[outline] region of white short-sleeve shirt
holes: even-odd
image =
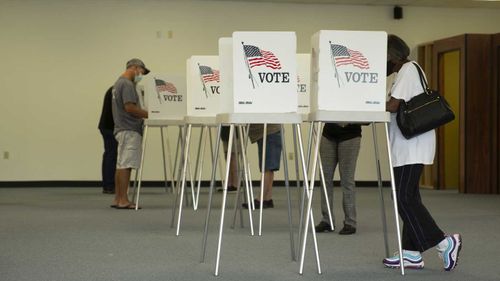
[[[435,153],[436,141],[435,131],[432,130],[414,137],[410,139],[406,139],[402,134],[397,124],[396,117],[396,113],[391,113],[391,122],[389,128],[389,133],[391,145],[391,152],[393,167],[397,167],[412,164],[422,164],[429,165],[433,163]],[[413,62],[406,62],[396,75],[394,83],[391,88],[391,96],[396,99],[400,99],[408,101],[415,96],[423,93],[423,89],[420,80],[418,72]]]

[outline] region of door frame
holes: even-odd
[[[493,173],[496,173],[497,177],[494,177],[493,181],[493,185],[497,189],[492,191],[495,193],[500,194],[500,154],[500,138],[498,135],[500,132],[500,109],[499,111],[500,103],[500,65],[500,33],[492,35],[492,57],[493,65],[492,72],[493,78],[492,76],[493,85],[492,89],[494,94],[493,95],[493,125],[496,129],[496,133],[493,138],[493,143],[496,144],[496,153],[492,153],[493,162],[496,167],[493,167]]]
[[[466,57],[466,45],[465,35],[462,35],[435,41],[434,42],[432,53],[432,87],[442,93],[443,93],[443,79],[442,70],[440,67],[440,60],[443,54],[452,51],[460,51],[459,74],[460,79],[459,88],[459,163],[459,189],[461,193],[465,192],[466,161],[465,156],[465,109],[464,105],[466,100],[465,91],[465,83],[466,79],[465,75]],[[437,134],[437,179],[436,189],[445,189],[445,179],[444,175],[445,171],[444,141],[444,130],[442,126],[436,130]]]

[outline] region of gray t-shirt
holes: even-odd
[[[113,88],[112,103],[112,109],[113,119],[115,124],[114,131],[114,135],[121,131],[128,130],[135,131],[142,135],[143,120],[142,118],[138,118],[129,113],[125,111],[125,104],[130,102],[140,106],[139,99],[134,83],[128,79],[124,77],[120,77],[115,83]]]

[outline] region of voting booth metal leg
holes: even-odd
[[[175,227],[174,226],[176,212],[177,204],[180,194],[180,189],[182,174],[182,172],[185,160],[184,158],[185,144],[184,135],[187,128],[187,127],[186,123],[183,127],[179,126],[179,138],[180,142],[178,142],[180,145],[180,149],[177,173],[176,184],[177,184],[175,197],[173,195],[174,202],[172,206],[171,228]]]
[[[172,162],[172,151],[171,149],[168,131],[168,126],[165,128],[167,129],[166,146],[168,158],[167,159],[168,167],[167,171],[171,176],[170,184],[171,186],[171,193],[174,194],[175,194],[175,171],[174,173],[175,167],[172,165],[174,165]]]
[[[293,129],[293,135],[294,153],[295,172],[296,178],[296,183],[297,189],[299,192],[300,194],[300,171],[298,158],[297,145],[297,134],[295,129]]]
[[[303,187],[301,194],[299,194],[299,203],[300,207],[299,220],[299,229],[298,240],[301,244],[302,238],[303,233],[302,233],[304,221],[305,201],[307,189],[306,184],[305,175],[303,175],[304,180]],[[308,141],[307,146],[308,144],[307,156],[303,159],[306,163],[306,173],[310,172],[309,171],[310,163],[310,158],[312,146],[312,142],[313,132],[314,123],[310,122],[308,134]],[[298,254],[300,257],[301,253],[301,249],[300,244],[297,248]],[[299,142],[302,142],[301,136],[301,132],[299,135]],[[315,175],[312,176],[315,178]]]
[[[177,223],[176,236],[179,236],[181,219],[182,217],[182,207],[183,203],[184,195],[186,180],[186,174],[188,167],[188,161],[190,144],[190,140],[192,128],[192,124],[188,124],[185,142],[184,157],[183,170],[182,174],[183,174],[181,182],[180,198]]]
[[[135,192],[137,188],[137,181],[138,173],[138,169],[134,169],[134,183],[132,184],[132,188],[134,189],[132,197],[133,198],[135,199]],[[128,189],[127,189],[127,196],[129,191]],[[130,186],[130,183],[129,186],[126,187],[128,188]]]
[[[243,214],[241,211],[241,185],[238,185],[234,202],[234,209],[232,223],[230,227],[232,229],[236,228],[235,227],[236,221],[238,213],[240,214],[240,225],[242,229],[244,227],[243,218]],[[233,141],[234,144],[237,149],[232,154],[237,153],[236,160],[238,164],[237,165],[239,168],[239,159],[238,146],[240,145],[237,141],[236,135],[238,134],[238,131],[236,131],[236,132],[233,136],[234,140]],[[235,130],[240,130],[239,129],[240,125],[236,125]],[[230,159],[234,160],[232,158],[232,157]],[[237,171],[239,171],[238,167]]]
[[[243,160],[243,165],[245,181],[245,186],[247,202],[250,198],[251,186],[250,184],[251,180],[250,176],[248,172],[248,162],[246,152],[246,145],[249,143],[244,143],[243,138],[243,131],[241,126],[238,127],[240,138],[240,145],[241,149],[240,149]],[[248,212],[249,219],[250,231],[251,236],[254,236],[254,227],[253,222],[252,211],[249,203],[249,207],[247,208]]]
[[[322,156],[318,155],[318,161],[320,177],[322,188],[322,190],[324,194],[324,198],[326,201],[326,205],[328,213],[329,221],[331,230],[334,231],[335,229],[334,222],[333,224],[332,212],[330,204],[329,195],[327,191],[326,183],[324,173],[321,157]]]
[[[387,231],[387,222],[385,208],[385,203],[384,199],[381,172],[378,143],[377,136],[376,123],[372,122],[372,130],[374,146],[374,149],[376,165],[378,185],[379,194],[381,206],[381,217],[382,221],[385,250],[385,257],[388,258],[389,256],[388,234]]]
[[[396,227],[398,244],[398,248],[400,260],[401,275],[405,274],[403,257],[402,246],[400,227],[398,211],[398,203],[395,184],[394,173],[392,162],[392,158],[391,151],[389,133],[388,124],[386,121],[385,125],[385,129],[387,145],[387,150],[388,154],[390,171],[391,183],[392,194],[394,207],[394,211]]]
[[[198,148],[197,159],[197,161],[195,171],[195,176],[197,176],[196,182],[197,186],[196,189],[196,193],[194,192],[192,193],[193,207],[195,211],[198,209],[199,196],[201,184],[201,179],[203,168],[204,150],[205,152],[206,143],[205,130],[209,130],[207,125],[201,127],[200,140]]]
[[[312,165],[310,183],[308,184],[307,168],[305,164],[303,150],[302,139],[300,131],[300,125],[297,125],[297,129],[299,138],[299,145],[302,159],[303,159],[302,163],[304,178],[304,183],[305,187],[308,191],[306,193],[308,197],[308,201],[306,214],[306,222],[303,228],[303,237],[300,254],[301,254],[299,270],[299,274],[303,274],[303,270],[305,255],[305,249],[307,241],[309,222],[310,220],[311,229],[313,238],[313,242],[315,251],[317,264],[318,274],[321,274],[321,268],[318,248],[316,234],[314,226],[314,219],[312,209],[312,203],[314,183],[316,170],[316,166],[318,157],[319,145],[319,139],[321,132],[321,122],[318,122],[318,129],[317,140],[314,152],[313,164]]]
[[[204,126],[199,127],[201,128],[199,139],[197,152],[196,152],[195,171],[194,169],[195,184],[197,187],[198,178],[198,174],[200,166],[200,161],[201,149],[203,141],[204,129],[205,129]],[[197,206],[196,205],[196,196],[195,198],[196,193],[194,189],[192,193],[191,193],[193,205],[193,209],[196,210]]]
[[[219,272],[220,257],[221,251],[222,238],[224,222],[225,211],[227,196],[227,191],[228,179],[230,167],[230,156],[232,151],[232,147],[234,130],[235,125],[231,123],[230,127],[230,131],[228,145],[228,150],[226,158],[225,181],[224,180],[222,202],[221,213],[218,242],[217,249],[216,264],[214,276],[218,276]]]
[[[323,193],[326,201],[326,205],[331,229],[333,231],[335,228],[333,221],[332,213],[331,208],[329,197],[326,186],[326,182],[325,180],[323,167],[320,154],[318,154],[319,175]],[[303,223],[304,209],[306,189],[305,187],[300,200],[301,204],[301,210],[300,214],[301,216],[299,226],[299,243],[301,243]],[[311,124],[309,137],[309,148],[308,155],[310,154],[310,149],[312,148],[314,139],[313,136],[316,136],[316,131],[313,124]],[[316,178],[316,175],[313,175],[314,179]],[[300,254],[300,246],[299,248],[299,256]],[[309,155],[308,157],[308,161],[310,159]]]
[[[329,195],[327,191],[326,184],[323,167],[322,163],[321,156],[322,155],[318,154],[318,160],[320,179],[324,196],[325,201],[326,199],[326,204],[329,220],[331,230],[334,231],[335,227],[333,222],[332,213],[329,197]],[[316,134],[316,129],[315,131],[313,127],[313,135]],[[321,139],[322,137],[323,136],[318,137]]]
[[[281,130],[282,152],[283,163],[284,167],[285,185],[287,195],[288,217],[290,239],[291,257],[292,261],[296,261],[295,250],[295,246],[293,230],[292,217],[292,211],[290,191],[289,180],[289,175],[287,158],[287,154],[285,138],[285,131],[283,123],[281,126]]]
[[[259,211],[259,230],[258,235],[260,236],[262,235],[262,231],[263,209],[263,205],[265,181],[265,164],[267,144],[267,123],[264,123],[263,134],[262,154],[261,173],[261,183]]]
[[[212,158],[212,168],[208,199],[207,212],[205,221],[204,232],[202,240],[202,249],[200,259],[200,263],[203,263],[205,261],[206,251],[206,246],[208,234],[208,230],[211,211],[212,204],[213,194],[215,183],[216,174],[220,143],[221,137],[220,139],[221,131],[221,125],[218,125],[217,130],[217,134],[215,152],[212,152],[213,157]],[[210,138],[211,140],[211,133]]]
[[[162,150],[163,169],[164,178],[165,184],[165,191],[168,192],[168,184],[167,171],[167,167],[165,149],[164,134],[163,127],[160,127],[161,144]]]
[[[180,181],[180,176],[182,158],[183,144],[183,126],[178,126],[178,136],[176,148],[176,152],[174,161],[173,172],[173,178],[176,179],[175,182],[175,190],[178,190],[178,188],[180,184],[179,179]]]
[[[249,209],[251,205],[252,212],[253,211],[255,210],[254,197],[253,185],[252,180],[252,176],[251,171],[250,164],[247,159],[247,166],[248,178],[249,178],[248,182],[250,189],[250,199],[248,199],[249,207]],[[250,126],[251,125],[247,124],[245,130],[245,153],[247,153],[247,150],[250,139],[249,138],[249,132]]]
[[[137,191],[135,199],[135,210],[138,210],[139,206],[138,204],[139,202],[140,191],[141,187],[142,175],[144,160],[146,148],[147,135],[148,131],[148,126],[145,126],[144,129],[142,141],[142,150],[139,170],[138,175]]]

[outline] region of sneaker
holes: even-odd
[[[458,260],[462,245],[462,239],[460,234],[447,235],[444,240],[438,245],[438,253],[439,257],[443,260],[444,264],[444,270],[449,271],[453,270],[458,264]],[[441,245],[444,241],[445,245]]]
[[[350,235],[356,233],[356,227],[350,225],[344,224],[344,227],[339,231],[339,235]]]
[[[268,200],[264,200],[263,203],[263,209],[272,208],[274,208],[274,204],[272,199]],[[260,201],[256,199],[254,199],[254,203],[255,209],[260,209]],[[242,206],[243,208],[248,209],[248,203],[243,203]]]
[[[315,227],[315,229],[316,233],[331,232],[335,231],[334,230],[329,223],[322,221]]]
[[[424,262],[420,253],[416,252],[418,254],[415,254],[412,250],[411,254],[408,250],[403,250],[403,256],[404,266],[405,268],[414,269],[420,269],[424,268]],[[389,268],[399,268],[400,266],[400,261],[399,254],[400,253],[396,252],[393,257],[387,258],[386,257],[383,261],[384,265]]]

